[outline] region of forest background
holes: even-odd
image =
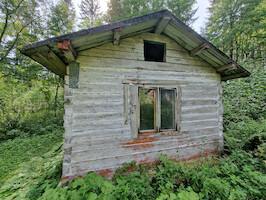
[[[195,165],[185,165],[181,163],[173,163],[161,154],[159,163],[151,168],[140,166],[133,174],[125,174],[123,170],[118,171],[113,181],[104,180],[94,174],[90,174],[84,179],[78,179],[65,188],[56,187],[60,180],[62,159],[63,109],[63,80],[40,65],[19,53],[18,46],[79,30],[130,18],[139,15],[167,8],[181,20],[191,27],[196,20],[195,0],[109,0],[107,12],[101,12],[99,0],[82,0],[79,9],[79,16],[71,0],[1,0],[0,5],[0,199],[102,199],[225,199],[264,199],[266,194],[265,159],[265,69],[266,57],[265,53],[266,23],[265,15],[266,11],[266,0],[210,0],[209,16],[205,25],[201,30],[202,35],[230,57],[251,72],[251,77],[232,80],[223,83],[224,126],[225,148],[222,156],[213,160],[203,159]]]

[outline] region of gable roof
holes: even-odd
[[[176,17],[169,10],[163,10],[151,13],[114,23],[87,29],[55,37],[21,47],[20,52],[43,65],[58,75],[62,77],[66,74],[66,67],[71,61],[68,56],[69,52],[74,58],[79,52],[114,41],[116,38],[116,32],[119,32],[119,36],[121,39],[148,32],[166,35],[174,40],[190,52],[191,56],[197,56],[210,64],[215,68],[217,72],[221,74],[222,80],[227,80],[240,77],[246,77],[250,75],[250,72],[249,72],[231,59],[224,53],[218,49],[212,44],[206,40]],[[63,49],[59,46],[64,41],[69,43]],[[66,47],[71,43],[70,50]]]

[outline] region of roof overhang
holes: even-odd
[[[171,38],[181,45],[181,46],[189,51],[191,56],[197,56],[212,65],[221,76],[223,81],[235,78],[246,77],[250,75],[248,71],[232,60],[228,56],[218,49],[212,44],[206,40],[176,17],[168,10],[159,11],[122,21],[83,30],[55,37],[42,41],[20,47],[20,52],[43,65],[58,75],[62,77],[66,74],[66,67],[70,62],[74,61],[79,52],[105,44],[110,42],[119,43],[119,40],[136,35],[147,32],[158,34],[163,34]]]

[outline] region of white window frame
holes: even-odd
[[[168,129],[164,130],[160,130],[160,126],[151,132],[158,133],[165,131],[169,132],[174,131],[180,134],[181,110],[181,95],[182,97],[181,85],[186,85],[186,83],[177,81],[170,81],[168,82],[164,80],[143,80],[128,78],[122,80],[122,82],[124,89],[124,119],[125,125],[130,125],[131,133],[131,138],[137,138],[143,131],[140,132],[140,115],[139,92],[139,88],[150,88],[175,89],[176,93],[175,109],[175,116],[176,126],[174,130]],[[156,125],[161,123],[160,117],[156,117]],[[160,109],[160,105],[158,104],[157,110]],[[158,92],[155,94],[160,95]],[[149,131],[144,130],[147,132]],[[156,97],[159,98],[161,97]]]
[[[177,122],[178,116],[178,109],[177,109],[179,105],[178,104],[178,90],[176,87],[166,86],[160,86],[146,85],[145,85],[138,86],[138,91],[140,90],[141,89],[152,89],[156,90],[155,95],[156,93],[155,108],[156,106],[155,113],[155,118],[154,125],[155,125],[154,129],[146,130],[140,130],[140,98],[139,91],[138,94],[138,107],[137,105],[138,111],[137,117],[138,115],[138,133],[141,134],[147,132],[155,132],[155,133],[167,131],[177,131],[178,129],[178,120]],[[161,91],[162,89],[169,90],[173,90],[175,95],[175,108],[174,113],[175,111],[174,127],[176,128],[172,129],[161,129]]]

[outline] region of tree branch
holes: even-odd
[[[2,32],[0,36],[0,43],[1,45],[2,39],[3,37],[7,28],[9,15],[9,11],[6,6],[6,11],[5,22]]]
[[[7,6],[7,5],[6,3],[5,10],[6,8],[5,23],[3,29],[0,36],[0,43],[1,45],[2,40],[7,28],[8,24],[8,18],[18,10],[20,6],[23,2],[25,0],[21,0],[15,8],[15,9],[10,12]],[[11,3],[13,3],[12,0]]]
[[[0,62],[2,62],[7,56],[14,47],[20,35],[20,34],[32,21],[31,22],[22,27],[19,32],[17,32],[16,36],[12,44],[5,53],[0,59]]]

